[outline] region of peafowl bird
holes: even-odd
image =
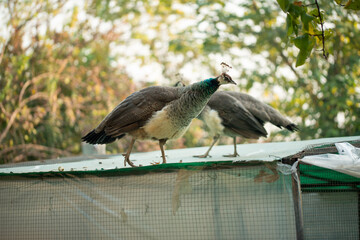
[[[291,131],[297,131],[300,129],[293,123],[280,114],[277,110],[247,94],[231,91],[227,92],[221,91],[212,95],[207,105],[201,113],[198,118],[204,122],[207,129],[213,137],[213,142],[205,154],[196,156],[197,157],[206,158],[214,145],[222,134],[233,138],[234,146],[234,153],[229,155],[223,155],[227,157],[234,157],[238,156],[236,145],[236,137],[240,136],[251,139],[257,139],[262,136],[267,137],[267,132],[264,127],[265,122],[269,122],[280,128],[285,128]]]
[[[154,86],[143,89],[130,95],[110,112],[97,127],[82,138],[83,141],[92,144],[106,144],[122,138],[127,134],[132,137],[130,145],[125,155],[124,164],[128,163],[130,166],[135,167],[129,157],[134,144],[137,139],[143,140],[148,139],[160,141],[159,142],[163,163],[167,163],[163,146],[167,140],[181,137],[185,132],[189,126],[193,118],[197,117],[206,105],[212,95],[216,92],[220,85],[229,83],[236,84],[228,74],[224,73],[215,78],[210,78],[185,87],[176,87]]]

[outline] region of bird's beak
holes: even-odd
[[[231,80],[230,83],[236,85],[237,85],[237,83],[231,79],[229,80]]]

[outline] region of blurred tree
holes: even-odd
[[[98,122],[121,100],[125,98],[129,90],[134,88],[129,78],[116,64],[115,57],[111,52],[110,44],[119,36],[111,25],[106,31],[100,31],[101,24],[94,25],[91,19],[78,20],[78,6],[68,8],[65,1],[48,1],[11,1],[1,4],[7,11],[8,20],[6,25],[9,35],[7,39],[3,39],[0,67],[0,150],[1,162],[15,162],[34,159],[42,159],[79,153],[80,149],[80,138],[83,133],[93,127]],[[52,22],[57,18],[65,20],[65,23]]]
[[[313,49],[317,47],[315,43],[317,42],[322,46],[321,50],[324,58],[328,59],[328,53],[326,47],[326,41],[331,39],[330,42],[335,43],[332,34],[332,30],[324,28],[325,18],[331,15],[331,12],[325,12],[322,8],[328,6],[326,2],[321,7],[318,0],[308,1],[307,1],[276,0],[281,8],[287,15],[286,21],[287,35],[291,37],[293,43],[299,50],[296,61],[296,66],[300,66],[304,64],[306,60],[310,55]],[[339,6],[347,10],[360,10],[360,0],[335,0],[334,2]]]

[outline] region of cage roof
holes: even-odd
[[[166,150],[167,160],[168,164],[176,164],[218,162],[241,162],[258,161],[269,162],[294,156],[298,158],[300,153],[306,154],[309,149],[319,149],[319,146],[327,146],[337,142],[343,142],[360,141],[360,136],[354,136],[350,137],[328,138],[300,141],[263,143],[245,144],[238,144],[237,149],[240,156],[232,158],[223,157],[224,154],[228,154],[233,152],[233,145],[229,145],[215,146],[212,151],[212,157],[203,159],[193,157],[193,155],[198,155],[204,153],[208,147],[191,148],[170,150]],[[44,173],[45,172],[78,172],[99,171],[128,168],[129,166],[124,167],[124,157],[120,154],[116,155],[108,155],[86,156],[71,157],[41,161],[34,161],[15,164],[0,165],[0,174]],[[153,152],[135,153],[131,154],[130,158],[136,165],[140,164],[145,167],[155,165],[151,168],[164,168],[162,164],[156,165],[162,160],[160,151],[151,151]]]

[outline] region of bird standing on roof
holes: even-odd
[[[83,141],[92,144],[107,144],[123,137],[128,133],[132,138],[130,145],[126,153],[124,162],[134,167],[135,165],[131,162],[129,158],[133,145],[137,139],[145,139],[158,140],[162,155],[163,163],[167,163],[163,146],[167,140],[181,137],[185,132],[189,126],[193,118],[197,117],[206,105],[210,98],[222,84],[236,84],[228,74],[224,73],[215,78],[210,78],[200,82],[195,83],[186,87],[168,87],[154,86],[143,89],[130,95],[110,112],[99,125],[82,138]]]
[[[251,139],[257,139],[262,136],[267,137],[267,132],[263,126],[267,121],[280,128],[285,128],[291,131],[295,131],[299,130],[297,126],[280,114],[277,110],[247,94],[237,92],[227,91],[228,92],[221,91],[212,95],[207,105],[201,113],[198,118],[204,122],[208,131],[213,137],[213,141],[210,147],[205,154],[196,156],[194,156],[204,158],[208,156],[210,151],[222,134],[233,138],[234,142],[234,153],[230,155],[224,155],[227,157],[234,157],[238,156],[236,145],[236,137],[240,136]]]

